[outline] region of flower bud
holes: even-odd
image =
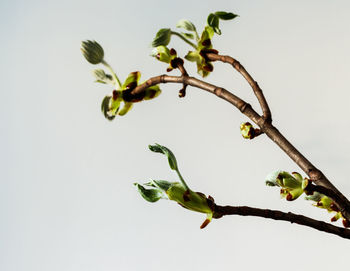
[[[98,64],[102,62],[104,57],[104,51],[101,45],[95,41],[88,40],[82,42],[82,46],[81,50],[84,56],[89,63],[94,64]]]

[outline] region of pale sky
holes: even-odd
[[[132,71],[141,70],[142,79],[165,73],[167,65],[150,58],[150,43],[158,29],[165,27],[175,28],[178,19],[187,18],[201,31],[210,12],[221,10],[234,12],[240,15],[236,20],[221,23],[222,36],[214,36],[213,43],[215,48],[238,59],[259,83],[269,102],[276,127],[349,198],[350,125],[349,121],[350,1],[256,1],[188,1],[124,1],[120,0],[78,1],[5,1],[0,2],[1,63],[1,132],[0,235],[0,270],[4,271],[157,270],[288,270],[346,269],[350,248],[348,240],[301,226],[259,218],[234,216],[214,220],[203,230],[198,229],[206,215],[188,211],[169,201],[162,201],[152,204],[143,200],[132,184],[154,178],[177,181],[176,175],[169,169],[165,158],[149,151],[147,145],[157,142],[171,148],[177,157],[182,174],[191,188],[213,196],[218,204],[243,205],[289,211],[328,221],[332,215],[301,198],[292,203],[280,199],[278,189],[264,186],[265,176],[275,169],[303,172],[264,135],[250,142],[242,139],[238,126],[247,119],[228,103],[200,90],[189,88],[185,100],[177,97],[180,85],[161,85],[163,92],[157,99],[136,104],[127,115],[108,122],[100,111],[100,104],[104,96],[112,91],[111,87],[93,83],[92,71],[95,67],[85,61],[80,51],[81,40],[94,39],[104,47],[107,61],[112,65],[122,81]],[[257,102],[248,84],[228,65],[215,63],[214,73],[207,78],[208,82],[225,87],[257,107]],[[190,48],[174,37],[172,45],[182,57]],[[190,75],[197,76],[193,63],[185,63]]]

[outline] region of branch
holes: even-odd
[[[346,220],[350,221],[350,202],[326,177],[323,173],[319,170],[298,151],[278,130],[277,128],[273,126],[271,122],[261,116],[246,102],[232,93],[223,88],[202,81],[193,77],[185,76],[177,76],[159,75],[161,76],[152,77],[142,84],[136,87],[131,93],[131,95],[135,95],[141,93],[150,86],[162,83],[179,83],[193,86],[210,92],[232,104],[256,124],[260,127],[261,131],[263,132],[287,154],[310,178],[310,180],[320,186],[323,186],[333,191],[336,198],[332,197],[331,195],[325,194],[326,195],[333,199],[340,212]]]
[[[254,93],[258,100],[260,105],[263,112],[263,117],[266,121],[271,122],[271,112],[269,108],[268,104],[262,91],[258,84],[246,70],[240,63],[240,62],[229,56],[225,56],[211,53],[207,53],[206,55],[209,60],[212,61],[219,61],[231,64],[246,80],[252,88],[254,92]]]
[[[294,214],[290,212],[287,213],[275,210],[263,209],[255,208],[244,206],[222,206],[214,205],[214,217],[219,218],[222,216],[230,215],[254,216],[278,220],[289,221],[289,222],[310,227],[321,231],[337,235],[344,238],[350,239],[350,230],[345,228],[335,226],[331,224],[321,221],[315,220],[305,216],[301,215]]]

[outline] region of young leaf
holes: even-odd
[[[104,70],[102,69],[97,69],[93,71],[93,74],[96,79],[96,82],[107,84],[108,83],[113,83],[113,79],[111,75],[110,74],[106,74]]]
[[[218,11],[219,12],[215,12],[215,15],[219,17],[220,19],[225,20],[230,20],[235,18],[239,15],[234,14],[230,12]]]
[[[176,25],[177,28],[183,28],[189,31],[195,32],[196,30],[196,28],[193,23],[185,19],[181,19]]]
[[[169,149],[164,146],[158,145],[160,144],[157,144],[153,145],[149,145],[149,149],[154,152],[161,153],[167,156],[170,168],[173,170],[178,170],[177,163],[176,159],[173,153]]]
[[[152,180],[152,183],[154,183],[156,187],[160,188],[161,189],[165,192],[173,185],[173,183],[163,180]]]
[[[180,33],[185,36],[185,37],[190,39],[194,39],[194,35],[190,33],[186,33],[182,32]]]
[[[109,96],[105,96],[105,97],[102,101],[101,106],[101,110],[103,113],[106,119],[111,120],[113,120],[115,118],[115,114],[114,117],[112,114],[112,116],[108,114],[109,110],[110,110],[109,108],[110,100],[113,98]]]
[[[145,188],[141,185],[137,183],[134,184],[136,187],[137,185],[138,191],[144,199],[150,202],[155,202],[162,198],[162,192],[157,189],[147,189]]]
[[[200,54],[196,51],[195,52],[191,51],[189,51],[185,57],[185,59],[191,62],[200,62],[201,58]]]
[[[169,44],[171,37],[171,29],[169,28],[163,28],[158,31],[155,38],[154,39],[152,43],[152,46],[155,47],[163,45],[165,46]]]
[[[138,71],[134,71],[136,72],[131,72],[125,80],[122,86],[122,88],[123,90],[129,87],[133,84],[134,84],[134,87],[138,85],[137,84],[141,76],[141,73]]]
[[[221,30],[219,28],[219,17],[213,13],[210,13],[207,19],[208,26],[210,26],[214,31],[216,33],[219,35],[221,35]]]

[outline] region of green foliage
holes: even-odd
[[[150,202],[155,202],[162,198],[163,196],[163,194],[161,190],[152,188],[153,189],[148,189],[141,185],[137,183],[133,184],[138,188],[138,191],[144,199]]]
[[[220,11],[216,12],[215,11],[215,15],[219,17],[220,19],[225,20],[231,20],[237,17],[239,15],[234,14],[230,12]]]
[[[164,146],[157,144],[153,144],[155,145],[149,145],[149,149],[153,152],[160,153],[164,154],[168,159],[168,161],[169,165],[172,170],[178,170],[177,162],[175,156],[172,152],[171,150]]]
[[[90,40],[82,42],[82,52],[87,61],[92,64],[102,64],[113,74],[108,74],[102,69],[95,69],[93,72],[94,77],[96,78],[96,82],[113,85],[116,89],[113,90],[111,94],[104,97],[101,104],[101,110],[106,119],[113,120],[118,115],[122,116],[129,112],[133,106],[134,103],[155,98],[161,93],[159,86],[155,85],[147,88],[141,93],[134,95],[130,93],[138,86],[141,75],[140,71],[133,72],[128,75],[123,84],[121,84],[117,76],[111,67],[104,59],[104,52],[102,46],[95,41],[88,41]],[[122,108],[120,104],[124,104]]]
[[[184,19],[180,19],[176,25],[177,28],[183,28],[188,31],[192,32],[196,32],[196,28],[194,24],[188,20]]]
[[[332,199],[327,196],[315,191],[311,192],[307,190],[308,184],[311,182],[306,178],[303,179],[299,173],[293,172],[292,175],[287,172],[283,171],[276,171],[269,174],[266,178],[266,185],[271,186],[276,186],[281,187],[280,193],[281,197],[285,198],[289,201],[295,200],[304,193],[307,195],[304,199],[309,200],[316,202],[313,205],[319,208],[326,209],[329,213],[333,213],[334,215],[331,219],[332,222],[334,222],[341,218],[343,218],[343,221],[344,227],[348,227],[348,222],[342,217],[341,213]]]
[[[179,33],[167,28],[160,29],[157,33],[152,43],[152,47],[157,47],[153,50],[152,55],[162,62],[170,63],[170,56],[169,54],[170,50],[166,46],[170,43],[171,35],[175,35],[179,37],[193,48],[194,50],[188,52],[184,58],[189,61],[197,64],[197,73],[203,77],[208,76],[213,70],[213,66],[205,54],[212,53],[218,53],[218,51],[213,48],[211,39],[212,40],[214,33],[221,34],[221,30],[219,28],[219,20],[231,20],[238,16],[232,13],[221,11],[209,14],[207,21],[207,25],[199,36],[195,25],[187,19],[181,19],[176,25],[177,28],[183,28],[191,33]],[[187,39],[193,40],[197,43],[193,43]],[[173,68],[168,68],[169,72]]]
[[[155,47],[162,46],[160,45],[166,46],[169,44],[171,37],[171,29],[167,28],[162,28],[164,29],[160,29],[157,33],[156,36],[152,42],[152,46]]]
[[[104,70],[102,69],[95,69],[93,72],[93,74],[96,79],[95,83],[96,82],[106,84],[113,84],[113,78],[110,74],[106,74]]]
[[[296,199],[305,192],[305,189],[310,180],[306,179],[303,179],[301,175],[298,173],[294,172],[291,174],[287,172],[283,171],[275,171],[268,175],[265,182],[267,186],[276,186],[281,187],[280,194],[282,198],[286,198],[286,200],[291,201],[295,200]]]
[[[153,180],[150,182],[142,184],[134,183],[137,187],[139,192],[143,198],[150,202],[155,202],[162,198],[166,198],[176,202],[185,208],[192,211],[199,212],[207,214],[207,217],[200,228],[204,228],[211,220],[213,216],[213,212],[214,200],[210,197],[207,198],[204,194],[199,192],[195,192],[188,188],[187,184],[184,181],[179,175],[181,182],[170,182],[163,180]],[[175,156],[171,150],[164,146],[157,144],[153,145],[149,145],[149,149],[154,152],[164,154],[168,159],[169,164],[170,168],[178,172],[178,168],[177,163]]]
[[[203,77],[205,77],[209,75],[213,70],[213,66],[212,64],[206,56],[207,53],[218,53],[216,50],[212,49],[212,44],[211,40],[214,34],[213,29],[207,25],[201,35],[201,37],[198,41],[197,46],[195,51],[189,51],[185,57],[185,59],[191,62],[196,62],[197,66],[197,72]]]
[[[210,13],[207,19],[208,26],[209,26],[213,29],[216,34],[221,35],[221,31],[219,28],[219,19],[224,20],[231,20],[237,17],[238,15],[235,14],[222,11],[217,11],[219,12],[211,13]]]

